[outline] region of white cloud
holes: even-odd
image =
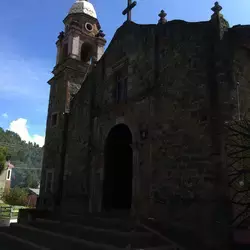
[[[33,135],[33,141],[37,144],[42,147],[43,145],[44,147],[45,137],[44,136],[36,135],[37,134]]]
[[[2,116],[2,117],[7,119],[8,118],[8,114],[7,113],[3,113]]]
[[[31,118],[36,118],[37,122],[36,127],[31,127],[39,131],[43,131],[45,126],[46,114],[48,104],[49,92],[49,86],[47,82],[52,76],[50,72],[54,65],[54,60],[50,61],[46,58],[37,55],[35,50],[32,56],[20,47],[16,40],[6,36],[4,34],[0,34],[1,41],[0,52],[0,101],[0,105],[1,107],[5,105],[10,106],[8,112],[15,117],[26,117],[27,119],[20,118],[8,124],[11,118],[1,113],[0,114],[0,127],[7,128],[9,126],[9,130],[18,133],[23,140],[36,143],[43,147],[44,141],[44,137],[42,135],[33,134],[26,124]],[[20,114],[20,110],[28,110],[24,114]],[[1,110],[1,112],[5,112],[8,110]]]
[[[11,122],[9,126],[9,130],[18,134],[21,138],[23,140],[27,142],[30,142],[35,143],[42,147],[44,145],[45,137],[35,134],[34,135],[30,135],[28,128],[29,130],[29,128],[27,124],[27,119],[22,118],[18,118],[18,119]]]

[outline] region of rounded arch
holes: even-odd
[[[131,208],[132,200],[132,189],[133,167],[133,151],[131,147],[132,141],[132,134],[128,126],[124,124],[117,124],[110,130],[108,134],[105,142],[104,155],[104,171],[103,194],[103,208],[106,210],[116,209],[123,210],[128,210]]]
[[[120,123],[111,128],[111,129],[108,134],[105,143],[105,148],[108,143],[113,143],[126,144],[131,145],[133,140],[131,131],[130,131],[129,127],[125,124],[124,123]]]
[[[94,50],[93,45],[92,45],[88,42],[84,42],[81,47],[81,52],[80,57],[81,55],[81,61],[86,62],[90,62],[91,58],[94,54]]]

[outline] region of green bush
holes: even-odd
[[[0,146],[0,175],[1,175],[5,168],[6,159],[7,155],[7,148],[5,147]]]
[[[17,187],[10,189],[11,190],[5,192],[3,196],[3,201],[8,204],[10,205],[21,206],[25,206],[27,205],[28,197],[28,193],[26,189],[18,187]]]

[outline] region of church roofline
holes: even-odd
[[[117,39],[121,38],[126,37],[127,34],[131,34],[131,30],[136,32],[138,29],[141,30],[145,29],[145,31],[150,29],[155,30],[155,32],[164,30],[172,26],[180,24],[181,25],[197,26],[201,26],[206,25],[209,29],[209,27],[213,28],[211,20],[196,22],[190,22],[183,20],[172,20],[162,24],[138,24],[134,22],[130,21],[131,22],[125,22],[117,29],[110,42],[108,46],[100,60],[96,63],[96,67],[99,67],[100,65],[105,59],[110,49],[114,44],[113,44]],[[73,97],[71,101],[71,106],[77,98],[77,97],[80,93],[80,91],[78,91]],[[88,78],[91,78],[95,72],[95,67],[92,72],[88,75],[85,81],[88,81]],[[137,30],[132,30],[135,29]],[[147,33],[146,31],[145,34]]]
[[[112,46],[114,41],[123,33],[123,35],[127,33],[131,33],[131,29],[135,28],[138,29],[148,28],[159,29],[164,29],[164,27],[166,28],[172,25],[177,23],[189,25],[202,25],[206,24],[207,25],[211,24],[211,22],[210,20],[206,21],[194,22],[190,22],[182,20],[175,19],[167,22],[166,23],[161,25],[155,24],[140,24],[130,21],[129,22],[125,21],[116,31],[110,42],[103,55],[101,59],[101,60],[98,61],[97,64],[101,62],[104,57],[105,57],[109,50]]]

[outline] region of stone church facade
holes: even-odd
[[[250,30],[249,26],[235,26],[231,28],[220,12],[221,8],[217,2],[212,9],[214,13],[209,21],[192,23],[179,20],[167,21],[163,10],[160,14],[159,24],[140,25],[130,21],[125,22],[117,31],[105,52],[105,36],[98,21],[93,5],[89,1],[77,0],[64,20],[65,31],[60,33],[57,43],[57,61],[53,71],[54,77],[49,81],[50,92],[40,198],[38,208],[59,209],[61,213],[82,214],[86,212],[96,212],[128,209],[132,215],[143,217],[152,217],[180,231],[188,232],[214,246],[226,241],[230,207],[228,201],[228,180],[224,147],[225,137],[224,123],[235,118],[239,109],[236,91],[238,85],[241,98],[240,111],[246,115],[249,111],[249,62]]]

